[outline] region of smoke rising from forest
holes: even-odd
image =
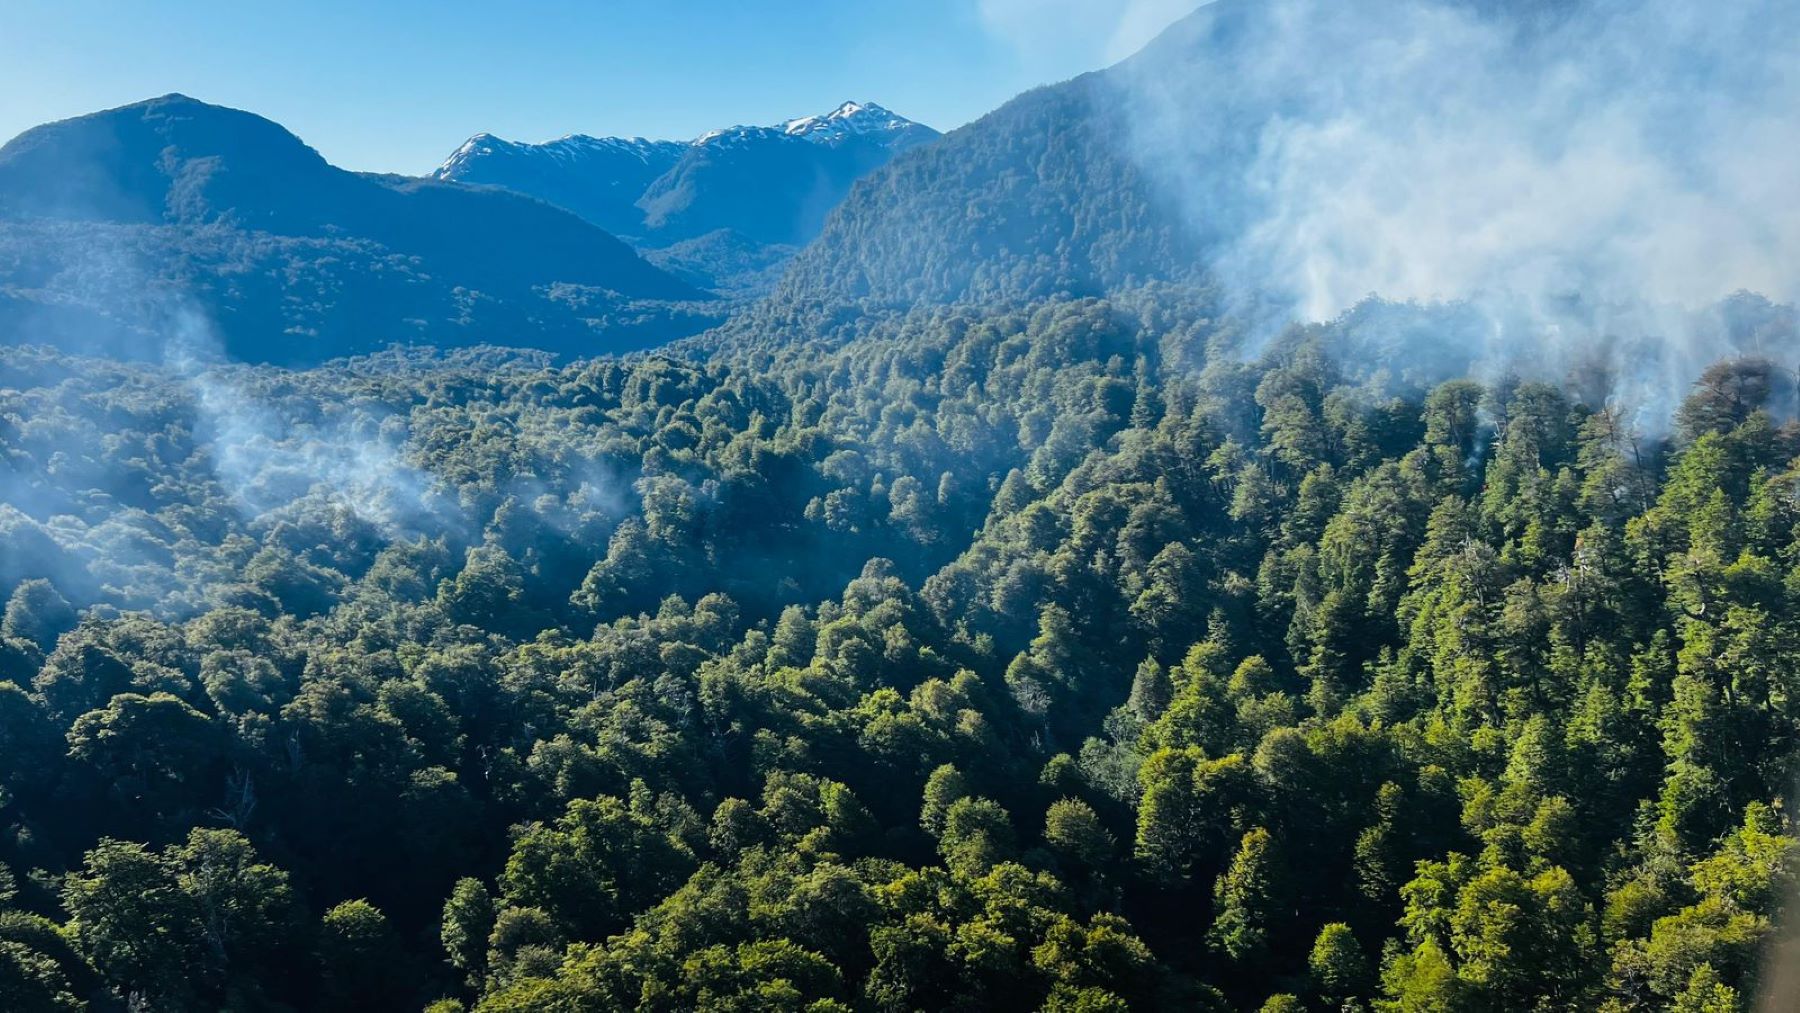
[[[1789,303],[1800,291],[1800,215],[1791,198],[1800,188],[1800,7],[1770,0],[1713,6],[1648,0],[1502,4],[1429,0],[1327,4],[1306,0],[1223,0],[1182,23],[1111,75],[1122,87],[1136,155],[1217,252],[1211,267],[1243,313],[1262,316],[1265,332],[1287,319],[1333,320],[1372,295],[1389,302],[1476,307],[1478,326],[1455,334],[1474,361],[1498,368],[1540,369],[1559,378],[1599,357],[1615,378],[1615,396],[1659,416],[1708,362],[1738,352],[1786,354],[1792,316],[1769,306],[1746,325],[1744,304],[1721,311],[1718,301],[1744,290]]]
[[[69,249],[67,284],[79,282],[92,305],[117,307],[117,318],[88,320],[70,352],[92,358],[39,359],[28,350],[17,352],[18,377],[22,445],[34,446],[38,430],[63,434],[0,470],[0,586],[44,576],[78,606],[103,602],[179,615],[198,609],[230,574],[177,561],[166,546],[176,535],[145,504],[160,502],[174,489],[194,499],[188,509],[252,537],[284,539],[303,555],[308,545],[369,550],[433,539],[457,552],[480,542],[497,509],[526,514],[548,531],[605,546],[607,533],[637,507],[638,492],[598,446],[558,458],[549,468],[520,462],[496,488],[472,494],[422,460],[421,441],[467,441],[463,416],[418,415],[424,396],[407,382],[417,362],[398,349],[364,360],[337,360],[303,373],[233,361],[209,313],[177,286],[162,280],[123,244],[92,243]],[[434,370],[471,369],[470,399],[499,398],[513,371],[542,369],[548,354],[478,347],[462,352],[423,354]],[[520,420],[497,413],[484,423],[510,440],[535,440],[519,427],[546,425],[541,417]],[[158,419],[150,433],[116,432],[121,417]]]
[[[322,499],[327,507],[346,510],[393,538],[414,530],[433,510],[427,498],[432,478],[403,460],[404,422],[389,414],[345,405],[344,418],[321,418],[302,424],[284,417],[247,384],[249,369],[227,364],[205,318],[192,310],[175,313],[165,359],[192,393],[198,435],[211,444],[217,478],[248,518],[258,518],[309,497]]]
[[[118,397],[162,400],[170,419],[204,447],[215,489],[249,526],[267,526],[285,517],[339,513],[388,541],[425,534],[466,536],[465,523],[433,495],[433,476],[404,460],[405,421],[375,404],[310,405],[304,418],[283,410],[267,389],[276,371],[232,363],[208,316],[181,291],[161,280],[124,246],[90,242],[64,252],[72,267],[64,281],[78,285],[91,305],[117,307],[117,319],[139,321],[127,327],[97,320],[83,329],[77,352],[140,365],[142,389],[120,390]],[[2,527],[14,544],[0,563],[0,578],[44,574],[78,602],[101,597],[147,604],[173,587],[168,559],[142,546],[154,544],[158,526],[140,510],[129,509],[131,478],[108,476],[110,506],[100,523],[83,523],[62,474],[8,471],[0,476],[0,502],[7,505]],[[94,406],[89,424],[103,431],[109,426],[103,406]]]

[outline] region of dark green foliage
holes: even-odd
[[[1749,1005],[1795,860],[1787,807],[1800,672],[1800,434],[1743,362],[1704,383],[1668,438],[1639,433],[1553,384],[1395,381],[1388,362],[1333,356],[1340,332],[1297,329],[1255,357],[1211,355],[1231,339],[1181,297],[1145,293],[1115,301],[1050,300],[1029,311],[921,310],[788,344],[725,337],[707,349],[559,367],[526,355],[388,355],[308,372],[228,368],[211,394],[171,371],[11,350],[0,403],[6,629],[0,660],[0,994],[9,1008],[419,1008],[446,998],[474,1010],[1047,1009],[1729,1010]]]
[[[372,1010],[390,1009],[408,998],[407,977],[400,941],[382,911],[362,899],[339,903],[324,914],[318,937],[320,1004],[323,1008],[345,1010]]]

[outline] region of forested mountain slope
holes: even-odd
[[[850,343],[553,367],[517,355],[385,356],[303,373],[232,367],[193,375],[9,349],[0,417],[7,480],[1,790],[0,984],[10,1009],[63,1009],[132,995],[152,1008],[342,1008],[619,1009],[1567,1009],[1743,1008],[1792,863],[1784,800],[1794,742],[1800,535],[1792,381],[1754,358],[1711,370],[1661,438],[1545,383],[1405,380],[1376,354],[1340,361],[1330,329],[1299,330],[1249,359],[1195,306],[1145,299],[1049,302],[1028,313],[918,310]]]
[[[858,184],[827,221],[820,238],[801,253],[777,294],[778,301],[868,298],[885,305],[920,300],[1029,298],[1058,293],[1094,294],[1154,279],[1191,279],[1200,272],[1200,249],[1175,206],[1155,188],[1129,155],[1131,126],[1115,89],[1104,76],[1090,74],[1067,83],[1034,90],[930,146],[905,154]]]
[[[1641,90],[1609,77],[1607,26],[1646,6],[1609,0],[1430,0],[1315,2],[1308,0],[1216,0],[1203,4],[1117,65],[1026,93],[934,144],[898,158],[857,185],[784,280],[776,300],[791,306],[858,298],[878,307],[932,302],[1030,300],[1053,294],[1098,296],[1155,282],[1210,283],[1223,271],[1243,301],[1282,288],[1276,270],[1315,268],[1335,257],[1368,252],[1409,264],[1403,249],[1362,250],[1345,237],[1315,229],[1318,205],[1341,201],[1352,224],[1374,232],[1407,206],[1406,194],[1473,233],[1510,209],[1521,219],[1506,226],[1533,232],[1528,208],[1483,206],[1487,217],[1461,215],[1458,186],[1472,203],[1495,202],[1481,159],[1445,179],[1441,163],[1477,152],[1526,178],[1545,171],[1531,153],[1490,151],[1475,137],[1434,138],[1437,116],[1465,126],[1531,119],[1529,132],[1578,148],[1606,125],[1605,110],[1689,143],[1687,156],[1709,143],[1683,137],[1676,123],[1700,116],[1697,110],[1643,112],[1633,95],[1685,96],[1684,87]],[[1729,90],[1730,71],[1702,63],[1720,55],[1697,42],[1644,56],[1682,66],[1685,88]],[[1741,54],[1743,74],[1753,78],[1760,60],[1785,61],[1791,50],[1783,40],[1755,39]],[[1302,263],[1266,263],[1242,250],[1273,242]],[[1707,25],[1670,22],[1667,33],[1706,40]],[[1721,41],[1763,18],[1711,24]],[[1583,163],[1561,185],[1574,187],[1603,170]],[[1518,116],[1505,105],[1541,95],[1544,107]],[[1370,179],[1367,148],[1392,155]],[[1529,240],[1508,235],[1489,239],[1502,250]],[[1522,189],[1505,195],[1528,204],[1544,197]],[[1375,290],[1363,288],[1324,316]]]
[[[929,301],[1033,299],[1053,294],[1097,295],[1154,281],[1193,282],[1205,277],[1210,242],[1239,210],[1218,202],[1197,219],[1167,174],[1191,170],[1198,158],[1219,178],[1241,173],[1262,121],[1280,111],[1284,94],[1305,87],[1295,82],[1267,82],[1252,72],[1232,73],[1233,64],[1253,60],[1281,5],[1223,0],[1203,5],[1137,55],[1114,67],[1028,92],[927,148],[902,156],[855,187],[784,281],[777,301],[861,298],[878,305]],[[1195,62],[1237,86],[1203,96],[1178,125],[1155,122],[1159,106],[1144,97],[1182,88]],[[1182,141],[1144,136],[1166,128],[1189,135]],[[1168,166],[1175,149],[1198,157]]]
[[[696,332],[720,318],[702,292],[645,262],[619,240],[569,213],[514,193],[422,180],[351,173],[331,166],[293,135],[266,119],[175,95],[32,129],[0,149],[0,316],[10,331],[82,350],[157,356],[182,315],[207,318],[236,359],[306,364],[413,340],[445,344],[516,343],[590,354],[645,345]]]

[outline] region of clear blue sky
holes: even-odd
[[[472,132],[487,131],[516,140],[541,141],[573,132],[688,138],[722,125],[768,122],[825,110],[846,99],[871,100],[944,130],[963,124],[1027,88],[1101,66],[1125,54],[1198,0],[524,0],[437,0],[0,0],[0,141],[36,124],[172,92],[254,111],[283,123],[337,164],[354,169],[419,173],[430,170]]]

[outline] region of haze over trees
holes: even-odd
[[[1669,316],[1569,296],[1556,317],[1605,331],[1604,340],[1552,342],[1485,304],[1364,301],[1327,323],[1268,327],[1140,161],[1110,71],[1028,94],[856,185],[775,293],[702,334],[652,351],[569,361],[597,317],[560,329],[520,305],[554,301],[572,313],[622,294],[537,284],[541,249],[499,319],[470,309],[458,336],[516,325],[516,344],[392,347],[371,331],[312,345],[297,298],[313,274],[197,270],[241,279],[188,301],[155,284],[145,320],[183,319],[202,353],[279,331],[212,319],[221,306],[300,321],[288,362],[61,342],[21,314],[0,346],[0,1010],[1369,1011],[1369,1013],[1750,1010],[1773,977],[1764,969],[1795,883],[1791,803],[1800,732],[1800,343],[1793,307],[1747,292]],[[243,238],[225,196],[246,180],[172,155],[105,226],[157,242]],[[525,199],[453,184],[333,176],[351,195],[393,209]],[[4,238],[51,226],[22,212],[0,231],[10,305],[59,302],[82,272],[39,274]],[[1147,52],[1152,65],[1256,35],[1232,2],[1185,23]],[[572,244],[626,257],[663,312],[687,287],[573,215],[531,203]],[[132,109],[192,142],[197,122],[250,126],[292,154],[281,130],[180,100]],[[259,205],[319,223],[343,209],[301,193]],[[318,302],[340,324],[363,312],[357,285]],[[31,145],[0,151],[0,184],[31,167]]]
[[[520,356],[385,356],[309,372],[243,371],[232,388],[270,414],[262,473],[223,480],[215,458],[238,455],[183,376],[39,351],[7,351],[4,661],[4,986],[8,1009],[58,1009],[133,997],[152,1008],[407,1008],[441,997],[484,1009],[1338,1008],[1739,1008],[1754,993],[1758,952],[1790,877],[1785,783],[1793,744],[1800,430],[1776,418],[1793,387],[1773,365],[1746,358],[1709,371],[1665,438],[1635,433],[1612,413],[1536,382],[1394,384],[1378,364],[1337,362],[1328,331],[1294,331],[1257,359],[1188,367],[1214,326],[1174,300],[1052,302],[1030,313],[923,312],[854,340],[554,367]],[[324,465],[366,433],[393,434],[385,486]],[[232,485],[290,490],[271,508]]]

